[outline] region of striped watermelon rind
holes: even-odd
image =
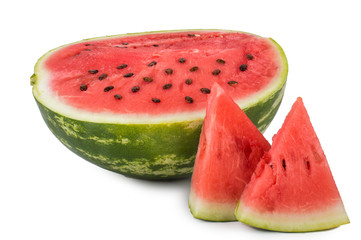
[[[66,147],[81,157],[103,168],[132,177],[148,179],[168,179],[181,178],[191,175],[196,154],[205,111],[194,113],[174,114],[170,116],[158,117],[153,119],[147,115],[138,115],[120,120],[106,115],[85,113],[80,110],[70,108],[52,100],[46,94],[42,88],[42,82],[46,75],[46,70],[42,69],[42,65],[50,55],[65,45],[50,51],[38,60],[31,81],[34,97],[44,120],[51,131]],[[265,89],[237,103],[244,111],[261,132],[264,132],[273,119],[281,103],[284,93],[288,71],[288,65],[286,57],[282,49],[274,40],[270,39],[278,51],[283,68],[277,79]],[[133,34],[124,34],[109,37],[129,36]],[[134,33],[137,34],[151,34],[156,32]],[[108,37],[92,38],[92,40],[103,39]]]

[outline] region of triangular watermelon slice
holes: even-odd
[[[319,142],[301,98],[298,98],[287,117],[282,127],[274,138],[271,150],[263,157],[249,183],[245,189],[235,212],[237,219],[252,226],[270,230],[290,232],[299,232],[320,230],[332,228],[349,222],[339,193],[331,173],[327,160]]]
[[[270,145],[260,132],[246,115],[231,98],[223,90],[217,83],[212,88],[212,93],[209,98],[204,122],[192,177],[189,206],[194,217],[211,221],[229,221],[236,220],[234,213],[237,204],[246,184],[250,181],[252,174],[265,151],[270,150]]]

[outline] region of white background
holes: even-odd
[[[360,203],[361,165],[360,114],[361,22],[359,1],[275,1],[187,1],[139,1],[133,0],[103,1],[44,1],[35,0],[31,1],[2,1],[0,19],[0,59],[1,81],[0,108],[0,239],[183,239],[360,239],[361,215]],[[188,29],[193,28],[212,28],[240,30],[274,38],[283,48],[289,60],[289,71],[287,87],[284,100],[278,113],[265,135],[270,140],[280,127],[292,104],[298,96],[302,96],[327,158],[352,223],[332,230],[301,234],[278,233],[254,229],[238,222],[224,223],[212,223],[193,218],[187,206],[190,179],[168,182],[151,182],[128,178],[97,167],[78,157],[63,146],[47,128],[41,117],[31,93],[30,80],[36,60],[47,51],[61,45],[86,38],[122,33],[172,29]]]

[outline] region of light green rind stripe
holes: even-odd
[[[315,212],[286,213],[272,212],[259,212],[246,206],[241,202],[239,202],[235,211],[235,215],[238,221],[240,221],[254,227],[275,231],[288,232],[304,232],[324,230],[334,228],[350,222],[348,218],[342,203],[331,206],[326,209]]]
[[[187,122],[156,124],[106,124],[81,121],[65,117],[52,111],[41,104],[37,102],[43,117],[46,123],[55,136],[67,147],[72,151],[83,158],[103,168],[130,176],[149,179],[161,179],[178,178],[189,176],[192,172],[195,156],[197,149],[203,119],[198,119]]]
[[[229,221],[235,221],[237,220],[234,215],[234,211],[237,205],[233,204],[223,203],[208,202],[196,196],[196,195],[191,189],[188,204],[191,212],[194,217],[200,219],[210,221],[224,222]]]

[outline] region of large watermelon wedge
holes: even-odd
[[[246,185],[250,180],[255,169],[264,152],[270,150],[270,145],[261,133],[246,115],[230,97],[226,95],[223,89],[216,83],[212,89],[212,94],[209,98],[199,144],[192,177],[189,204],[190,209],[194,217],[211,221],[231,221],[236,220],[234,214],[237,204]]]
[[[325,155],[319,142],[301,98],[298,98],[287,117],[282,127],[274,138],[271,149],[263,158],[259,164],[250,182],[246,187],[238,204],[235,214],[238,220],[253,226],[270,230],[290,232],[300,232],[320,230],[332,228],[349,222],[339,193],[333,178]]]
[[[219,30],[183,30],[177,31],[138,33],[88,39],[53,49],[38,60],[32,77],[33,93],[44,119],[50,129],[59,140],[71,150],[87,160],[104,168],[131,176],[143,178],[166,179],[186,176],[191,173],[195,157],[203,119],[205,115],[206,99],[214,82],[218,83],[244,110],[257,127],[262,131],[266,129],[276,113],[282,99],[288,70],[286,57],[278,44],[273,40],[242,32]]]

